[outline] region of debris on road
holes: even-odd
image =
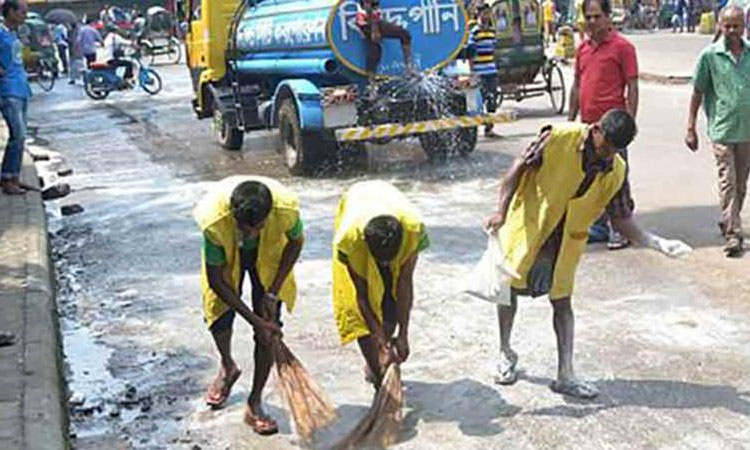
[[[68,216],[78,214],[84,211],[84,209],[81,205],[77,204],[72,204],[70,205],[65,205],[61,207],[61,214],[64,216]]]

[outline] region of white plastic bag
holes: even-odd
[[[462,292],[479,299],[508,306],[510,305],[510,294],[509,290],[510,280],[513,277],[518,278],[519,276],[509,272],[505,267],[504,258],[497,235],[491,232],[488,236],[488,242],[487,247],[480,260],[466,279]]]

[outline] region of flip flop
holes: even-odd
[[[518,357],[514,356],[509,359],[504,356],[501,356],[501,360],[497,368],[497,373],[494,378],[495,383],[503,385],[513,385],[518,379],[517,367]]]
[[[272,435],[278,433],[278,425],[272,418],[255,415],[248,406],[245,410],[244,417],[244,422],[253,429],[254,432],[260,435],[265,436]]]
[[[0,347],[10,346],[15,344],[15,335],[11,333],[1,332],[0,333]]]
[[[217,397],[215,387],[215,380],[209,387],[205,396],[205,402],[213,409],[218,409],[222,408],[229,397],[232,387],[239,378],[242,372],[238,367],[230,376],[224,377],[221,391]]]
[[[564,382],[556,380],[549,385],[552,391],[560,394],[582,399],[592,399],[599,395],[599,390],[591,383],[580,381],[566,381]]]

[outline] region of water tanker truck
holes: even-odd
[[[229,151],[242,148],[244,134],[253,130],[278,128],[278,148],[292,174],[308,174],[323,162],[335,158],[355,163],[367,158],[364,142],[383,144],[391,140],[417,136],[429,159],[443,161],[451,152],[467,156],[476,146],[478,125],[506,120],[502,115],[484,115],[478,79],[455,69],[457,56],[465,46],[468,34],[466,9],[462,0],[381,0],[376,15],[392,29],[406,31],[412,56],[409,67],[405,67],[403,42],[385,31],[379,44],[362,24],[362,17],[370,18],[374,12],[356,0],[189,0],[191,15],[186,37],[188,64],[195,94],[193,108],[199,119],[211,118],[219,143]],[[371,52],[374,47],[379,53],[374,72]]]

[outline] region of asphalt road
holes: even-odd
[[[438,167],[426,163],[417,144],[394,145],[373,151],[369,169],[363,173],[337,172],[314,178],[289,178],[271,144],[273,136],[251,136],[241,152],[224,152],[213,142],[209,123],[196,121],[190,109],[190,86],[185,67],[160,67],[167,89],[155,98],[141,92],[116,93],[104,102],[92,102],[79,87],[64,85],[36,96],[29,111],[37,140],[64,155],[75,172],[69,180],[75,192],[65,199],[49,204],[70,386],[82,403],[71,408],[75,448],[217,449],[294,448],[298,442],[272,377],[266,393],[267,410],[280,421],[281,434],[261,439],[242,423],[244,401],[252,379],[252,338],[248,326],[237,322],[234,346],[237,360],[244,370],[226,409],[212,412],[201,403],[204,390],[216,374],[217,363],[212,341],[202,322],[199,282],[200,236],[190,211],[211,182],[233,174],[264,174],[278,177],[300,193],[307,242],[296,270],[300,295],[297,311],[284,319],[286,341],[339,408],[340,421],[319,441],[324,445],[351,428],[370,403],[372,392],[362,378],[362,361],[356,346],[340,347],[332,315],[330,254],[334,209],[340,194],[354,181],[377,178],[394,182],[422,209],[433,244],[417,265],[410,360],[403,366],[406,394],[405,423],[397,449],[551,448],[590,449],[750,448],[750,323],[750,276],[747,259],[725,260],[718,231],[714,165],[704,137],[701,152],[692,155],[681,145],[689,88],[643,85],[639,136],[631,151],[631,179],[640,222],[657,233],[687,240],[696,250],[683,260],[671,260],[647,250],[631,249],[614,252],[592,245],[580,266],[574,302],[577,318],[576,360],[578,372],[601,388],[601,397],[589,402],[573,401],[552,393],[547,386],[555,375],[556,357],[550,307],[544,299],[522,301],[513,340],[524,372],[514,387],[494,386],[492,376],[498,353],[497,325],[493,306],[463,298],[455,292],[486,246],[479,223],[494,207],[497,181],[514,156],[544,122],[564,120],[549,113],[546,98],[502,105],[517,110],[520,121],[500,127],[501,140],[481,139],[475,155]],[[56,207],[75,202],[86,208],[84,214],[57,218]]]

